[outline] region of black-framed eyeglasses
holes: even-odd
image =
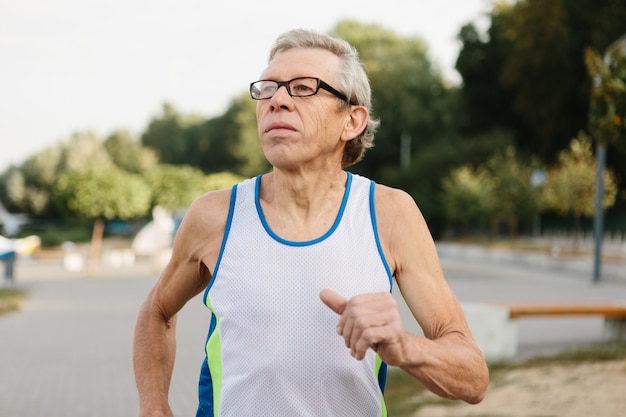
[[[285,87],[289,95],[293,97],[309,97],[317,94],[320,88],[326,90],[342,100],[350,104],[354,104],[343,94],[319,78],[311,77],[300,77],[287,81],[263,80],[256,81],[250,84],[250,95],[255,100],[264,100],[272,98],[281,86]]]

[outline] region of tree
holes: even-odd
[[[456,65],[463,78],[462,94],[468,116],[466,120],[470,129],[484,129],[492,116],[492,126],[510,129],[515,132],[516,144],[519,151],[536,155],[544,162],[552,161],[578,131],[587,128],[590,83],[583,60],[583,51],[587,46],[602,51],[615,39],[623,33],[626,19],[626,9],[622,0],[520,0],[511,5],[496,4],[490,14],[491,25],[485,37],[466,29],[460,35],[464,43]],[[619,158],[615,158],[614,168],[620,168]]]
[[[496,151],[503,150],[513,142],[510,132],[494,129],[494,130],[475,135],[463,137],[453,134],[444,135],[437,141],[425,146],[414,155],[410,167],[405,170],[390,167],[382,172],[381,177],[410,193],[415,199],[428,222],[432,233],[436,237],[445,230],[446,217],[438,197],[442,192],[442,178],[455,169],[467,165],[476,167],[482,164]]]
[[[588,47],[585,52],[585,60],[592,83],[590,98],[589,128],[592,135],[596,140],[605,145],[613,145],[617,144],[626,137],[626,34],[620,41],[616,42],[616,46],[607,50],[606,61],[597,51]]]
[[[229,169],[247,177],[259,174],[265,172],[270,169],[270,165],[266,159],[258,136],[256,116],[256,104],[247,93],[233,100],[232,107],[233,117],[237,130],[237,139],[231,142],[228,148],[230,152],[235,158],[237,162],[234,168]]]
[[[53,191],[56,204],[67,214],[94,221],[94,226],[89,261],[89,272],[94,274],[99,257],[103,231],[103,220],[122,219],[128,219],[145,215],[150,208],[151,198],[151,191],[147,184],[138,176],[122,170],[112,164],[89,165],[81,169],[65,171],[60,177]]]
[[[624,167],[623,161],[626,157],[626,33],[607,47],[603,57],[593,48],[586,48],[585,61],[592,83],[589,112],[588,129],[596,141],[598,164],[598,171],[603,169],[607,159],[611,166],[611,160],[615,161],[613,166]],[[600,241],[603,224],[603,214],[597,206],[594,221],[594,227],[596,231],[596,243]],[[594,274],[599,277],[599,263],[601,246],[597,243],[596,252]],[[609,157],[605,159],[607,146],[612,148]],[[597,192],[604,193],[602,185]],[[624,178],[626,172],[622,171],[620,176]],[[625,203],[623,196],[620,202]],[[602,178],[598,175],[598,180]]]
[[[185,116],[181,114],[169,103],[164,103],[162,110],[162,114],[152,119],[149,124],[146,130],[141,137],[141,141],[143,145],[152,149],[158,154],[160,163],[171,164],[187,164],[190,153],[197,152],[197,148],[191,146],[185,134],[189,128],[202,124],[205,120],[198,116]]]
[[[151,189],[152,195],[151,206],[160,206],[170,212],[182,209],[186,209],[192,202],[196,198],[206,192],[205,185],[205,176],[199,169],[185,165],[161,165],[149,171],[146,175],[146,180]]]
[[[514,147],[509,145],[503,152],[495,152],[487,161],[485,166],[489,174],[492,192],[491,212],[491,238],[497,237],[499,222],[503,220],[508,223],[510,236],[514,239],[518,236],[518,227],[520,220],[530,219],[538,209],[537,197],[530,181],[532,169],[531,165],[523,162],[518,156]]]
[[[247,92],[234,98],[223,115],[208,120],[202,127],[202,132],[197,133],[203,135],[203,146],[198,148],[196,154],[198,158],[198,163],[192,165],[200,167],[206,173],[216,173],[226,171],[234,172],[245,177],[256,175],[269,170],[270,166],[264,156],[258,135],[255,111],[256,105]]]
[[[463,166],[455,169],[442,181],[443,191],[441,200],[448,219],[457,223],[467,221],[466,225],[482,226],[485,219],[490,218],[490,234],[492,238],[496,238],[498,234],[498,226],[501,221],[506,221],[509,226],[510,236],[516,239],[519,221],[530,217],[537,211],[537,201],[535,193],[530,182],[531,166],[523,162],[517,155],[513,146],[509,146],[501,151],[497,151],[483,164],[479,164],[475,169],[468,165]]]
[[[568,11],[561,0],[526,0],[517,2],[512,10],[505,34],[510,46],[509,51],[502,65],[499,80],[503,87],[513,92],[513,98],[511,110],[523,130],[519,138],[519,144],[529,137],[533,138],[530,151],[545,160],[557,150],[565,147],[567,140],[581,127],[571,126],[570,120],[584,117],[586,113],[586,93],[578,85],[588,86],[581,55],[582,46],[576,46],[576,55],[572,57],[572,38],[570,34],[571,28],[568,23]]]
[[[513,131],[515,125],[510,109],[512,107],[513,93],[499,84],[500,71],[510,47],[509,41],[501,34],[506,29],[508,13],[496,13],[497,9],[492,12],[491,25],[486,35],[482,35],[472,23],[462,27],[457,37],[462,45],[455,67],[462,76],[463,82],[462,87],[458,91],[460,107],[455,113],[456,118],[461,132],[466,135],[475,135],[488,130],[497,129],[508,129]],[[489,38],[487,42],[483,37]]]
[[[163,114],[153,119],[147,130],[142,136],[142,143],[156,151],[160,156],[160,163],[175,165],[187,165],[199,168],[205,173],[231,171],[248,177],[270,169],[264,157],[257,134],[254,101],[245,93],[235,98],[224,114],[210,119],[204,119],[197,116],[186,116],[179,113],[169,105],[164,105]]]
[[[14,207],[26,214],[43,217],[56,217],[58,213],[52,201],[51,191],[59,179],[60,175],[66,171],[77,170],[90,165],[110,164],[110,158],[96,134],[92,132],[79,132],[72,135],[68,138],[31,156],[18,168],[10,170],[7,176],[7,198],[10,207]]]
[[[222,172],[218,173],[210,174],[205,177],[205,189],[207,192],[217,190],[229,188],[235,184],[245,179],[244,177],[234,174],[230,172]]]
[[[483,168],[474,169],[470,166],[466,165],[453,170],[442,181],[442,190],[441,203],[448,220],[452,225],[457,224],[461,226],[464,234],[474,232],[484,226],[492,210],[494,189],[490,174]]]
[[[369,151],[365,159],[357,164],[353,169],[382,181],[382,171],[399,169],[402,137],[411,138],[411,157],[427,146],[446,134],[450,126],[450,120],[448,112],[448,93],[439,71],[432,66],[427,55],[428,51],[426,43],[419,37],[402,37],[378,25],[366,25],[348,19],[337,24],[334,34],[348,41],[357,48],[370,80],[373,92],[372,99],[375,115],[382,121],[376,136],[376,146]]]
[[[117,130],[107,137],[104,143],[104,147],[108,153],[113,163],[120,168],[131,173],[142,173],[155,166],[158,162],[158,158],[154,150],[142,146],[140,142],[134,138],[128,131],[122,130]]]
[[[591,141],[588,135],[581,131],[577,137],[570,142],[570,147],[559,154],[558,163],[547,171],[546,180],[540,198],[541,207],[543,211],[552,210],[563,216],[573,216],[577,232],[580,228],[580,218],[592,216],[595,210],[596,180],[597,163],[593,155]],[[605,169],[603,176],[605,190],[602,205],[605,209],[612,206],[615,202],[617,193],[617,182],[611,171]]]

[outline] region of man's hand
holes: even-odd
[[[388,365],[397,366],[405,361],[404,343],[406,334],[399,314],[397,304],[389,292],[385,292],[357,295],[348,300],[339,294],[329,289],[323,289],[320,293],[321,300],[332,310],[340,316],[336,330],[338,334],[344,338],[346,346],[350,349],[351,355],[358,360],[362,360],[368,348],[372,348]]]

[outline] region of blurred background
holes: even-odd
[[[200,195],[269,170],[258,142],[253,101],[247,88],[263,71],[272,42],[279,34],[298,26],[341,36],[358,48],[372,85],[375,116],[382,121],[373,149],[351,171],[409,192],[422,210],[437,244],[446,277],[462,302],[485,304],[519,301],[610,302],[626,300],[626,29],[626,5],[623,0],[560,0],[318,1],[301,5],[283,0],[210,2],[200,0],[154,1],[0,0],[0,271],[4,276],[0,292],[0,414],[10,416],[135,416],[137,404],[132,373],[131,344],[135,313],[168,257],[172,239],[189,204]],[[623,412],[626,352],[622,344],[563,355],[546,366],[537,362],[491,366],[493,383],[483,408],[449,408],[453,403],[425,396],[416,382],[391,373],[387,395],[394,415],[461,415],[613,417]],[[519,352],[514,361],[606,342],[603,317],[519,319]],[[199,299],[180,315],[178,362],[170,397],[177,415],[194,415],[197,374],[209,315]],[[598,285],[600,272],[591,260],[603,263],[603,281]]]
[[[276,1],[239,8],[236,4],[213,6],[186,0],[176,7],[159,2],[130,5],[113,2],[10,2],[2,5],[2,95],[0,197],[4,237],[15,238],[38,235],[43,247],[90,240],[95,229],[105,235],[134,236],[152,217],[152,210],[159,205],[175,218],[201,193],[268,170],[257,139],[253,103],[246,86],[262,72],[272,40],[284,30],[302,25],[338,35],[357,47],[371,79],[375,116],[382,120],[374,147],[352,170],[385,184],[407,190],[418,201],[436,239],[512,240],[527,237],[548,239],[548,250],[575,252],[591,248],[594,211],[601,200],[606,248],[616,256],[624,256],[623,243],[626,226],[626,196],[623,179],[626,172],[625,107],[626,48],[624,39],[626,7],[620,0],[520,1],[444,1],[437,4],[391,2],[366,13],[363,2],[337,6],[325,1],[292,19],[288,3]],[[597,178],[601,171],[603,196],[598,200]]]

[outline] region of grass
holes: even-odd
[[[385,392],[385,400],[387,407],[388,415],[395,417],[408,417],[414,415],[419,408],[429,405],[450,403],[450,401],[433,395],[422,386],[418,381],[401,370],[395,369],[389,369],[387,377],[387,382]]]
[[[496,384],[505,378],[506,373],[518,369],[557,365],[570,365],[593,362],[598,362],[618,360],[626,360],[626,344],[605,344],[564,351],[554,356],[539,357],[520,362],[506,362],[489,365],[491,382]],[[417,381],[404,372],[397,369],[390,369],[388,373],[385,398],[389,415],[395,417],[411,417],[421,408],[428,405],[453,405],[457,402],[440,398],[430,393]]]
[[[4,288],[0,288],[0,316],[7,313],[18,310],[20,306],[22,301],[25,298],[27,291],[22,289]]]

